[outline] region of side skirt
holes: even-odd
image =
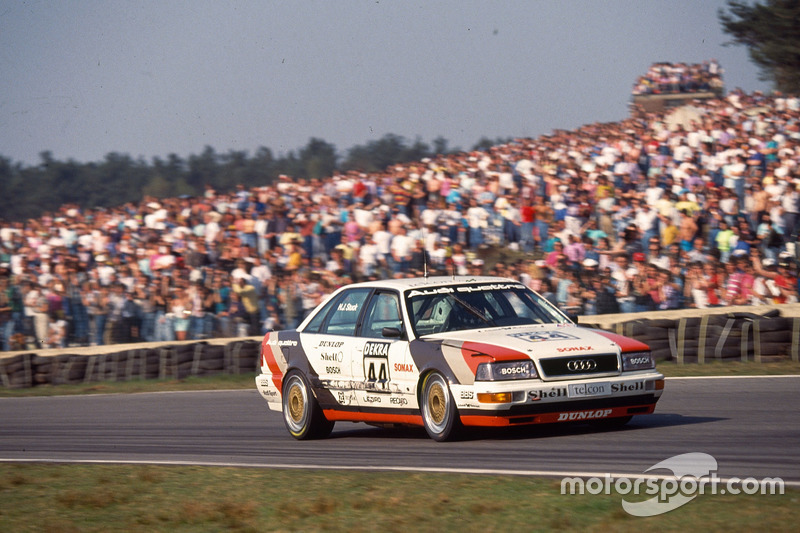
[[[380,423],[403,424],[409,425],[422,426],[423,423],[421,415],[382,413],[377,413],[335,410],[330,409],[326,409],[322,412],[329,421],[346,421],[361,422]]]

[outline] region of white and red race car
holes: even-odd
[[[261,374],[256,377],[257,388],[271,409],[282,411],[287,429],[297,440],[329,436],[335,421],[358,421],[376,424],[403,424],[424,426],[430,437],[440,442],[454,437],[462,426],[508,426],[569,421],[586,421],[608,425],[625,425],[633,415],[652,413],[665,385],[646,344],[616,334],[578,326],[544,298],[515,280],[492,277],[436,277],[374,281],[349,285],[334,292],[294,330],[267,333],[261,347]]]

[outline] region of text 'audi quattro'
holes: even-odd
[[[295,329],[265,334],[261,349],[261,372],[256,379],[257,388],[272,410],[281,411],[289,433],[296,439],[320,438],[329,435],[337,421],[423,426],[430,437],[440,442],[454,438],[464,426],[503,426],[582,421],[605,426],[623,425],[636,415],[652,413],[664,387],[663,375],[658,372],[647,344],[600,330],[579,327],[549,301],[516,280],[492,277],[436,277],[373,281],[349,285],[334,292]]]

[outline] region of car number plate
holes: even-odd
[[[599,383],[595,382],[593,383],[581,383],[568,385],[568,397],[572,398],[581,397],[594,397],[607,396],[611,395],[611,387],[609,382],[601,382]]]

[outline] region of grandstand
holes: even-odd
[[[722,75],[722,70],[714,59],[700,64],[673,63],[663,62],[655,63],[649,68],[647,73],[638,79],[632,92],[632,104],[636,107],[650,113],[659,113],[694,102],[724,97],[725,91]]]

